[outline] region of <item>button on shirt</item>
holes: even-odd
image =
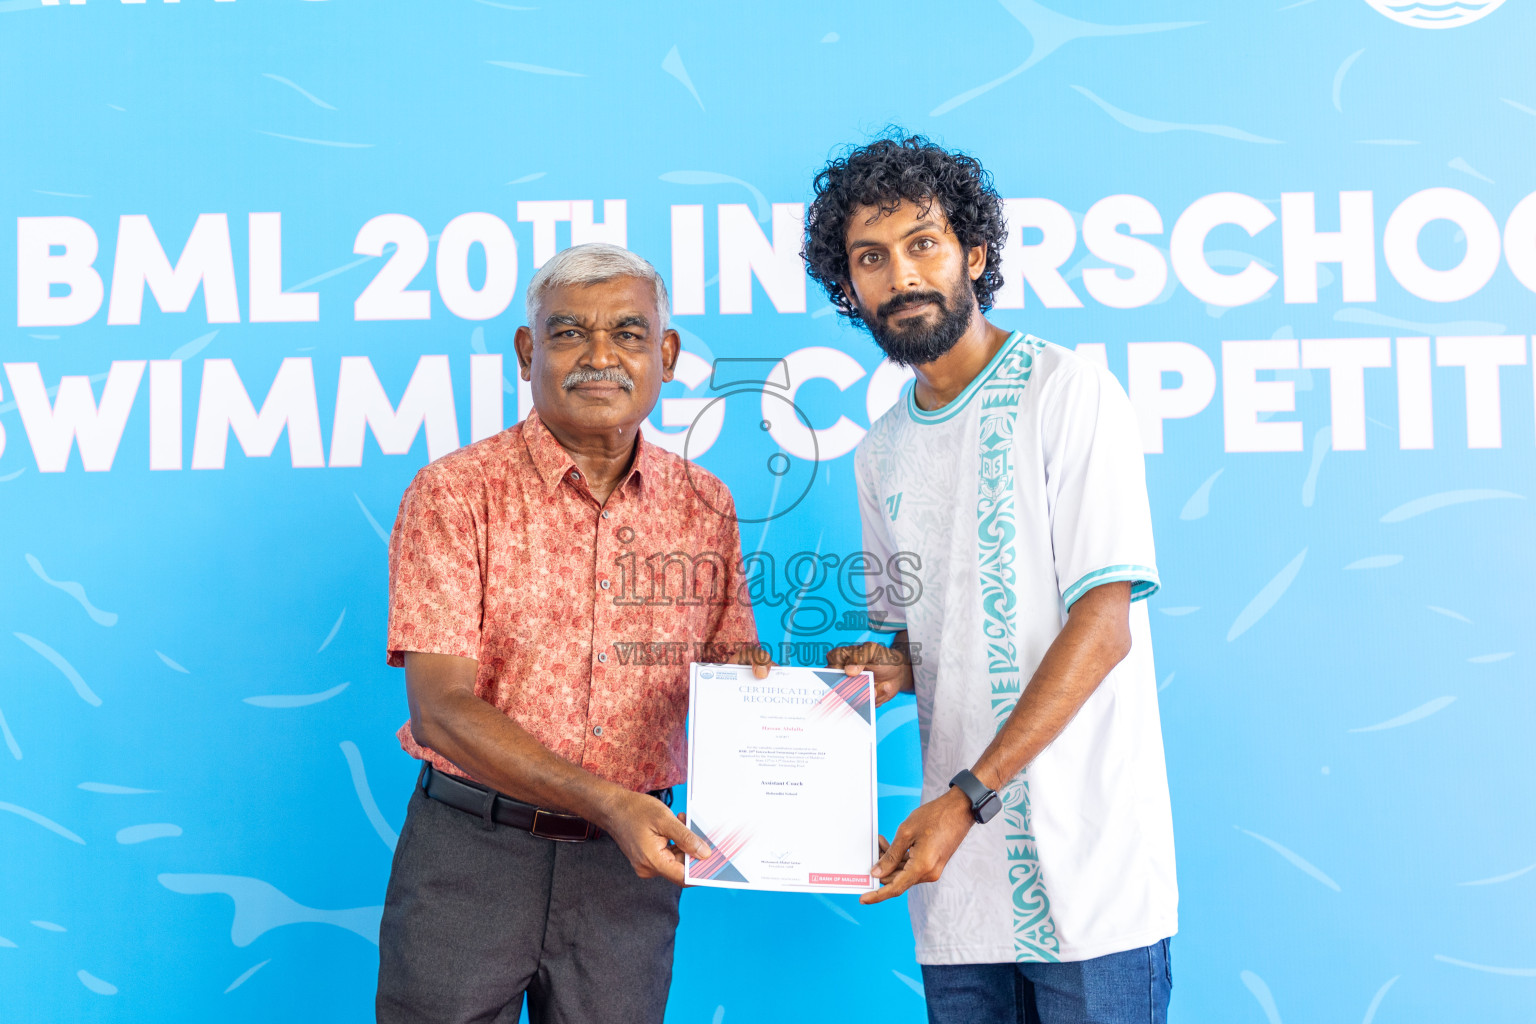
[[[661,788],[685,781],[688,663],[694,660],[724,660],[742,644],[756,644],[756,629],[742,579],[739,535],[730,492],[716,477],[641,438],[631,469],[601,508],[571,458],[533,412],[523,423],[437,460],[420,471],[403,498],[390,544],[389,665],[403,666],[405,652],[440,653],[478,660],[475,692],[560,756],[635,792]],[[448,773],[465,774],[442,756],[416,742],[408,721],[397,733],[404,750]]]

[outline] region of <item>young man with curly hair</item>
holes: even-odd
[[[884,558],[901,551],[919,556],[924,587],[914,601],[872,588],[869,619],[893,633],[897,652],[920,642],[925,659],[877,657],[874,643],[838,648],[830,663],[875,674],[879,702],[915,689],[924,759],[923,803],[900,826],[872,871],[883,887],[862,899],[871,904],[907,893],[931,1022],[1164,1023],[1170,991],[1169,938],[1178,928],[1173,839],[1146,606],[1158,583],[1140,443],[1132,406],[1113,377],[1065,348],[995,326],[984,317],[1001,282],[1004,206],[979,162],[916,137],[887,136],[833,161],[816,178],[803,256],[839,311],[867,328],[888,358],[914,368],[916,381],[859,445],[855,468],[866,547]]]

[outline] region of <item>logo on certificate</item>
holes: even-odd
[[[868,886],[872,884],[871,877],[867,874],[861,875],[855,874],[810,872],[809,877],[809,884],[816,885],[861,886]]]

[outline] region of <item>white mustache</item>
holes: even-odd
[[[562,382],[562,388],[568,390],[583,384],[604,382],[615,384],[631,392],[635,386],[632,379],[623,369],[615,367],[610,369],[602,370],[578,369],[571,371]]]

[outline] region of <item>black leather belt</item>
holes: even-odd
[[[584,842],[598,837],[603,833],[592,823],[577,815],[548,810],[520,801],[470,780],[436,770],[430,763],[424,761],[418,783],[426,796],[459,810],[480,817],[489,829],[499,824],[524,830],[537,837],[560,842]],[[671,806],[671,789],[654,791],[650,794]]]

